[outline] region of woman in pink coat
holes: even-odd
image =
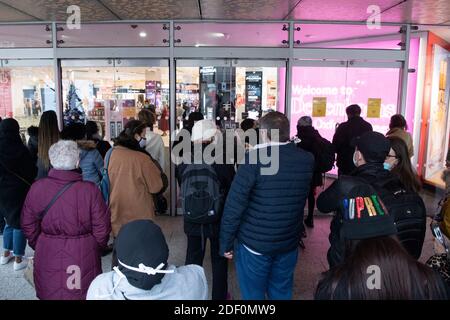
[[[97,186],[93,183],[83,181],[81,173],[77,170],[79,162],[79,152],[76,142],[62,140],[51,146],[49,150],[49,156],[52,167],[47,178],[39,180],[33,184],[27,196],[22,213],[22,229],[31,247],[35,250],[34,263],[34,280],[38,299],[78,300],[85,299],[90,284],[95,277],[102,273],[101,264],[101,250],[106,247],[111,229],[110,219],[110,213]],[[53,202],[46,213],[45,209]]]

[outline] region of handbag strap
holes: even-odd
[[[67,184],[55,195],[47,206],[43,211],[41,216],[41,220],[43,220],[43,219],[49,210],[55,203],[69,188],[77,182],[74,181]]]
[[[0,161],[0,164],[7,172],[16,177],[26,184],[26,185],[31,186],[31,183],[27,181],[27,180],[23,178],[19,175],[13,171],[11,170],[3,164],[4,163]]]

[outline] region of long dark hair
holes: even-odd
[[[392,169],[392,173],[398,176],[400,180],[408,191],[419,192],[421,188],[421,183],[413,170],[406,143],[400,138],[396,137],[388,137],[391,147],[394,151],[396,155],[398,162],[396,166]]]
[[[94,140],[94,135],[96,135],[99,131],[98,127],[96,122],[92,121],[87,121],[85,127],[86,135],[86,139],[89,140]]]
[[[408,129],[406,120],[405,119],[401,114],[396,114],[391,117],[389,127],[391,130],[395,128],[399,128],[405,130],[407,130]]]
[[[418,300],[447,299],[447,294],[444,283],[433,270],[412,258],[406,251],[395,237],[381,237],[347,242],[345,247],[349,248],[344,263],[330,270],[320,282],[316,294],[318,298],[318,292],[326,291],[325,296],[331,299],[382,300]],[[378,266],[380,273],[380,289],[368,288],[368,279],[374,273],[368,269],[369,266]]]
[[[48,152],[50,147],[59,140],[60,134],[58,126],[58,122],[56,112],[51,110],[43,112],[39,123],[38,136],[38,156],[46,169],[50,168],[50,162]]]

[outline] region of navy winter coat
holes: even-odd
[[[298,245],[303,224],[303,210],[309,190],[314,168],[314,156],[298,147],[293,142],[279,147],[267,147],[250,151],[246,156],[246,164],[240,165],[227,198],[221,223],[220,238],[220,255],[233,249],[234,240],[236,239],[250,249],[265,255],[275,255],[285,253],[294,250]],[[263,175],[261,169],[269,167],[274,163],[265,164],[264,158],[258,157],[255,165],[248,162],[256,152],[262,152],[262,156],[267,153],[273,155],[279,150],[278,171],[275,175]]]

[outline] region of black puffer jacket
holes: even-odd
[[[353,156],[355,148],[350,145],[353,138],[360,136],[364,133],[369,131],[373,131],[371,124],[361,118],[362,117],[356,116],[358,117],[351,118],[346,122],[340,124],[336,130],[332,142],[335,148],[337,154],[336,163],[339,170],[339,174],[350,174],[355,168],[353,161]]]
[[[382,192],[394,192],[398,190],[404,189],[400,181],[391,172],[384,169],[382,164],[369,163],[359,167],[353,172],[351,176],[342,176],[331,185],[328,189],[321,193],[318,198],[317,205],[318,210],[325,213],[336,211],[336,213],[331,222],[329,239],[330,245],[327,256],[330,267],[335,266],[343,261],[344,255],[344,243],[340,237],[340,233],[342,221],[342,215],[340,203],[345,198],[349,197],[350,190],[354,187],[355,183],[362,180],[373,186],[379,192],[379,186],[384,185],[389,185],[389,189]],[[424,212],[422,219],[412,219],[405,223],[399,224],[396,217],[398,232],[398,238],[410,254],[416,258],[420,256],[425,234],[426,223],[425,207],[419,196],[416,211]],[[389,210],[391,204],[383,200]],[[384,199],[384,195],[378,192],[381,198]],[[352,176],[360,178],[356,180]]]
[[[220,253],[223,254],[233,249],[235,239],[249,248],[264,255],[277,255],[292,251],[298,247],[301,232],[303,228],[303,210],[309,190],[314,167],[314,159],[312,154],[299,148],[293,142],[279,147],[271,146],[250,151],[246,156],[245,164],[240,165],[226,201],[220,232]],[[270,165],[257,155],[273,155]],[[270,167],[277,169],[276,172],[264,172]],[[256,159],[255,164],[250,163],[248,159]]]
[[[313,154],[315,159],[318,157],[317,150],[318,149],[313,147],[318,144],[322,137],[320,134],[314,127],[310,126],[297,126],[297,136],[301,141],[296,145],[299,147]],[[320,186],[323,184],[322,179],[322,174],[316,163],[311,186],[314,187]]]
[[[36,175],[37,171],[36,164],[34,163],[29,151],[20,138],[19,129],[19,125],[15,119],[5,119],[0,124],[0,218],[6,218],[7,224],[16,229],[20,229],[20,216],[25,199],[29,189]]]

